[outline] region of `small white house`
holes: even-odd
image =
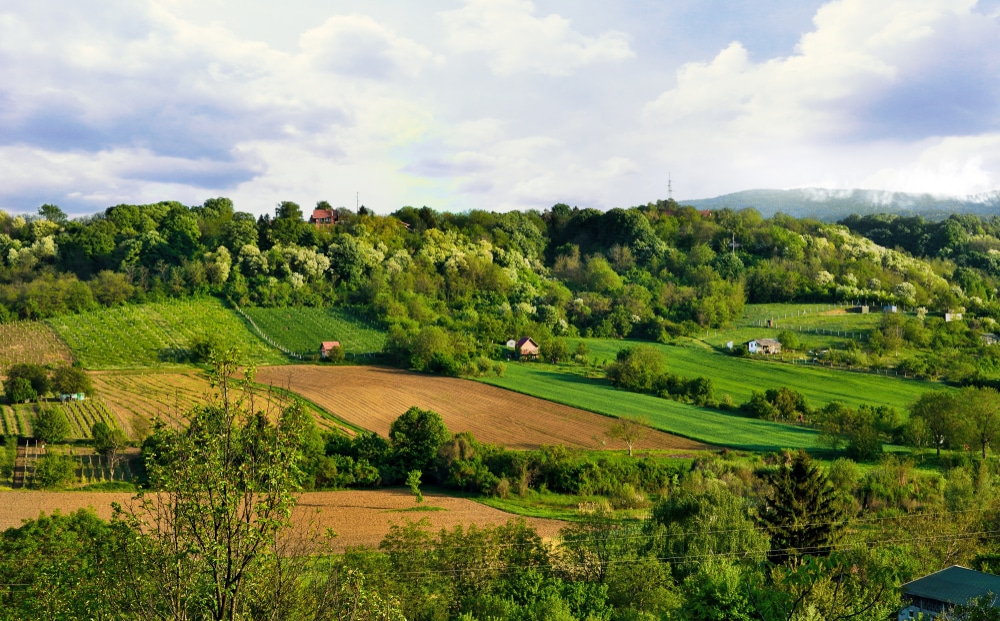
[[[946,323],[949,322],[961,320],[963,317],[963,313],[947,312],[944,315],[944,319]]]
[[[769,338],[750,340],[746,345],[748,353],[755,354],[759,353],[769,355],[776,354],[781,352],[781,344],[778,340]]]

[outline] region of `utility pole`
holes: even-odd
[[[668,171],[668,200],[673,200],[672,195],[672,182],[671,175]]]

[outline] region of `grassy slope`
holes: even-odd
[[[196,298],[196,299],[102,309],[78,315],[66,315],[46,321],[71,349],[83,366],[90,369],[137,368],[166,366],[176,366],[169,362],[172,352],[185,350],[196,336],[212,336],[228,347],[238,347],[248,360],[260,364],[280,364],[288,361],[282,355],[255,336],[242,318],[214,298]]]
[[[821,368],[730,356],[713,349],[698,341],[686,340],[680,345],[650,344],[664,352],[668,361],[668,368],[673,372],[686,377],[705,376],[711,378],[715,386],[717,399],[728,393],[738,404],[749,400],[752,391],[785,386],[804,393],[813,407],[821,407],[832,401],[840,401],[855,407],[862,404],[885,405],[904,410],[926,390],[944,388],[942,384]],[[630,341],[586,339],[591,358],[613,361],[619,349],[639,343]]]
[[[564,368],[551,365],[529,363],[508,365],[504,378],[484,378],[480,381],[610,416],[632,415],[648,417],[653,427],[704,442],[749,450],[770,451],[786,448],[813,448],[818,446],[816,432],[807,429],[751,419],[646,395],[616,390],[602,380],[589,379]]]
[[[320,341],[334,340],[339,341],[345,353],[357,354],[379,352],[384,348],[386,337],[385,331],[373,327],[363,321],[337,309],[326,308],[247,308],[243,309],[270,339],[291,351],[301,354],[317,353]]]

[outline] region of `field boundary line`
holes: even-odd
[[[279,351],[290,357],[294,358],[301,361],[303,358],[301,354],[287,349],[274,341],[265,333],[259,328],[252,318],[240,308],[241,307],[232,300],[228,300],[237,313],[244,318],[263,341]]]
[[[293,390],[270,384],[254,381],[253,385],[260,388],[271,391],[285,397],[301,401],[308,406],[323,414],[325,419],[347,428],[356,433],[375,433],[370,430],[349,422],[339,417],[312,400],[298,393]]]

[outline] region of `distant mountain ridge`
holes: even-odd
[[[920,215],[929,220],[943,219],[954,213],[970,213],[980,215],[1000,215],[1000,191],[962,198],[861,189],[843,190],[816,188],[804,188],[788,190],[759,189],[742,191],[713,198],[677,201],[682,205],[689,205],[701,209],[733,209],[755,208],[766,218],[779,212],[798,218],[808,217],[824,221],[836,221],[853,214],[895,213],[901,216]]]

